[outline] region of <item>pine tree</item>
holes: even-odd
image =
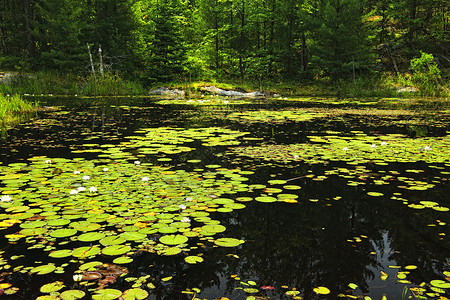
[[[310,22],[312,38],[311,50],[312,56],[311,61],[313,65],[328,74],[334,79],[352,75],[361,70],[366,70],[372,65],[372,58],[370,45],[368,39],[368,34],[363,22],[363,9],[364,1],[356,0],[322,0],[316,15]]]
[[[184,40],[180,21],[181,11],[181,4],[176,0],[159,0],[156,9],[156,15],[154,19],[154,36],[150,48],[150,55],[148,65],[148,70],[146,73],[146,80],[149,82],[164,82],[172,80],[184,73],[186,61],[186,44]]]
[[[69,0],[40,0],[35,7],[37,14],[40,18],[35,21],[33,25],[35,38],[37,42],[38,54],[35,64],[41,68],[57,69],[63,71],[78,69],[82,69],[87,59],[87,55],[80,40],[80,36],[82,25],[80,24],[81,6],[77,4],[77,1]]]

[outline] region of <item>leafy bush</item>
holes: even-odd
[[[415,58],[410,61],[410,67],[413,73],[411,80],[419,89],[422,95],[432,96],[436,96],[440,94],[440,86],[441,72],[434,60],[433,55],[421,51],[421,55],[419,58]]]

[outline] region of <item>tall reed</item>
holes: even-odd
[[[33,113],[37,112],[38,103],[36,102],[33,103],[25,100],[22,96],[16,94],[14,95],[6,95],[0,94],[0,121],[2,126],[11,126],[20,122],[24,116],[28,116]]]

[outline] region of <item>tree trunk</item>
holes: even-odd
[[[302,70],[303,72],[307,72],[308,71],[308,67],[307,50],[306,41],[306,37],[304,32],[302,32],[302,36],[301,39],[302,43],[301,58]]]
[[[29,57],[34,57],[35,52],[34,43],[31,26],[30,25],[30,7],[29,0],[24,0],[24,10],[25,24],[27,35],[27,48]]]
[[[243,58],[245,46],[245,35],[244,31],[245,23],[245,0],[242,0],[241,20],[240,40],[239,59],[239,68],[241,80],[243,80],[245,71],[245,67],[243,62]]]

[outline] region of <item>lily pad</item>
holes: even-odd
[[[109,300],[116,299],[122,296],[122,292],[120,290],[114,289],[100,289],[102,290],[97,290],[95,293],[92,297],[92,299],[97,300]]]
[[[112,256],[117,255],[121,255],[126,253],[130,251],[131,249],[131,247],[127,245],[111,245],[113,246],[109,246],[103,249],[102,252],[105,255],[110,255]]]
[[[145,299],[149,296],[148,292],[142,289],[138,288],[135,288],[131,289],[125,290],[122,296],[123,299],[126,300],[138,300]]]
[[[55,292],[60,290],[64,287],[65,287],[64,283],[61,281],[57,281],[43,285],[40,289],[41,292],[44,293],[50,293]]]
[[[215,239],[214,243],[219,246],[226,247],[235,247],[240,245],[245,242],[242,240],[237,239],[233,238],[220,238],[216,240]]]
[[[185,243],[189,240],[188,239],[186,236],[182,235],[166,235],[160,238],[160,242],[169,245],[176,245]]]
[[[35,267],[30,270],[30,273],[35,273],[39,275],[43,275],[48,274],[52,272],[56,269],[55,265],[49,264],[45,265],[43,265]]]
[[[190,264],[196,264],[202,262],[203,262],[204,259],[202,257],[196,256],[187,256],[186,258],[185,256],[185,261]]]
[[[61,299],[66,300],[74,300],[83,298],[86,294],[84,291],[80,290],[66,290],[60,294]]]

